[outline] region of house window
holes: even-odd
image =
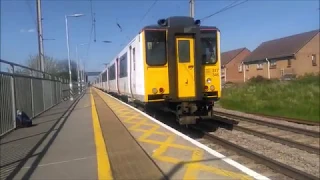
[[[317,65],[316,60],[316,55],[314,54],[313,53],[311,58],[312,60],[312,65],[315,66]]]
[[[276,61],[275,60],[271,60],[270,63],[270,70],[272,68],[276,68]]]
[[[257,64],[257,69],[263,69],[263,65],[264,64],[261,63]]]
[[[238,65],[238,71],[241,72],[242,72],[242,64]]]
[[[288,63],[287,67],[291,67],[291,59],[288,59]]]

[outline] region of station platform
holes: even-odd
[[[176,131],[138,110],[95,88],[91,88],[73,103],[65,101],[39,117],[38,125],[30,128],[22,129],[6,136],[1,142],[1,178],[3,173],[10,179],[43,179],[128,179],[144,180],[163,179],[268,179],[190,138]],[[22,160],[12,157],[20,155],[23,151],[28,151],[27,157]],[[59,120],[50,120],[46,116],[53,114],[56,118],[64,111]],[[21,136],[30,131],[30,139]],[[41,127],[41,123],[51,123],[51,128],[49,125]],[[49,132],[47,136],[42,138],[39,134]],[[30,146],[29,151],[23,146]]]

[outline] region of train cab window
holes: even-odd
[[[214,64],[216,63],[218,59],[217,58],[217,43],[216,32],[204,33],[202,31],[201,36],[202,56],[202,60],[203,64]]]
[[[179,62],[183,63],[186,62],[190,62],[190,44],[189,40],[179,40],[178,43],[178,48]]]
[[[160,66],[165,65],[167,61],[166,54],[166,32],[164,31],[145,31],[146,47],[146,61],[149,66]]]

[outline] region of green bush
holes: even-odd
[[[319,91],[320,81],[320,76],[309,74],[302,77],[298,77],[296,80],[288,81],[273,81],[258,77],[241,86],[227,88],[223,90],[220,104],[223,108],[237,110],[250,113],[259,113],[269,115],[281,116],[291,118],[303,119],[313,121],[319,121],[320,112],[319,109],[320,105],[319,101],[320,89]]]

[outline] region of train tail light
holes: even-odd
[[[206,86],[204,88],[206,92],[208,90],[208,86]]]
[[[164,93],[164,88],[159,88],[159,91],[161,94]]]

